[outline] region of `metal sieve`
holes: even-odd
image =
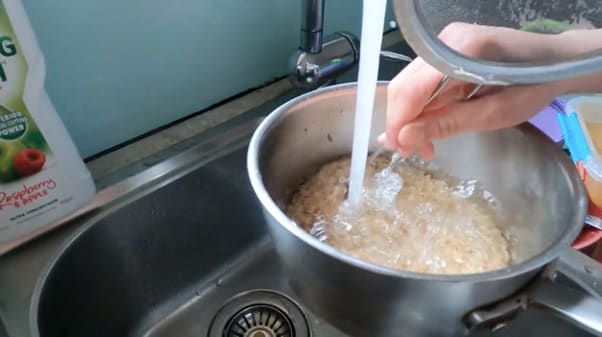
[[[555,61],[549,60],[536,60],[532,62],[501,62],[469,57],[452,50],[437,37],[444,27],[453,22],[461,22],[542,31],[553,34],[572,28],[602,28],[602,1],[598,0],[393,0],[397,19],[403,35],[417,54],[443,73],[454,78],[480,84],[494,85],[527,84],[549,82],[573,77],[602,70],[602,49],[578,55],[571,59]]]

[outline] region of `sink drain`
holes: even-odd
[[[311,337],[310,330],[305,315],[297,304],[285,295],[273,291],[263,290],[255,290],[239,294],[232,298],[218,311],[211,324],[208,337]]]
[[[294,337],[294,328],[288,317],[282,312],[276,308],[268,305],[255,305],[243,310],[232,318],[224,331],[224,335],[228,337]]]

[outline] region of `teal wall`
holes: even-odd
[[[82,156],[87,157],[202,109],[245,90],[262,84],[285,74],[289,55],[297,47],[300,7],[300,0],[76,0],[23,0],[32,24],[46,58],[47,70],[46,84],[48,91]],[[345,30],[359,34],[361,23],[361,0],[327,0],[325,29],[329,32]],[[390,10],[387,21],[393,17]]]

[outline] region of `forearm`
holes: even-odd
[[[491,60],[505,62],[529,62],[558,60],[567,57],[559,51],[558,44],[559,35],[542,34],[522,31],[505,27],[495,27],[495,29],[488,32],[489,36],[491,54],[487,56]]]
[[[602,29],[581,29],[577,30],[572,30],[556,35],[551,35],[554,37],[553,46],[556,50],[556,54],[562,59],[569,60],[581,55],[601,49],[602,49]]]
[[[562,58],[567,60],[602,49],[602,29],[597,29],[593,30],[573,30],[557,35],[559,46],[564,46]],[[580,76],[559,82],[557,87],[561,94],[588,93],[602,93],[602,71]]]
[[[514,62],[553,61],[559,62],[573,59],[581,55],[602,49],[602,29],[580,30],[572,30],[557,35],[531,33],[505,28],[499,28],[498,37],[495,41],[495,49],[498,54],[498,60]],[[602,71],[548,84],[549,88],[557,95],[577,93],[602,93]]]

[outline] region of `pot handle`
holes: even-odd
[[[568,247],[553,264],[548,266],[536,281],[519,294],[489,307],[473,311],[465,317],[464,322],[470,332],[485,329],[495,331],[506,326],[517,314],[530,308],[540,308],[548,310],[577,326],[597,336],[602,336],[602,265],[578,251]]]

